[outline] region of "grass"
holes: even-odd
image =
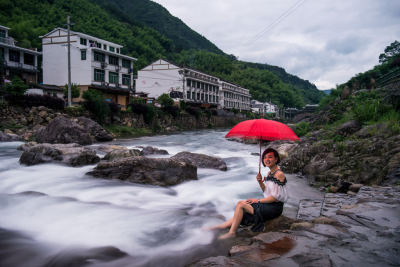
[[[137,128],[119,125],[112,124],[110,125],[106,125],[105,127],[108,131],[112,133],[117,137],[123,138],[134,137],[149,135],[153,134],[153,133],[150,129],[144,128]]]

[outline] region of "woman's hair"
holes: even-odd
[[[265,168],[264,159],[265,155],[271,152],[275,153],[274,154],[274,157],[277,158],[277,163],[275,164],[279,164],[280,162],[280,158],[279,154],[275,149],[271,148],[268,148],[263,152],[262,157],[262,163]]]

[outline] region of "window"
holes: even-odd
[[[89,40],[89,46],[91,47],[95,47],[95,44],[93,40]]]
[[[103,44],[103,49],[106,50],[107,50],[107,45],[105,44]]]
[[[116,53],[120,53],[120,52],[119,48],[116,48]]]
[[[204,94],[202,92],[201,97],[202,102],[204,99]]]
[[[128,68],[128,70],[131,66],[131,64],[130,60],[124,59],[122,59],[122,65],[124,68]]]
[[[4,60],[4,48],[2,47],[0,47],[0,59],[1,61]]]
[[[109,83],[116,84],[118,83],[118,73],[114,72],[109,72]]]
[[[94,81],[102,82],[106,81],[104,80],[105,72],[106,71],[98,69],[94,69]]]
[[[192,99],[195,100],[195,92],[192,92]]]
[[[197,100],[200,100],[200,93],[197,93]]]
[[[101,43],[96,42],[96,47],[101,49]]]
[[[113,56],[109,55],[109,63],[110,65],[114,65],[118,66],[119,64],[119,62],[118,57]]]
[[[94,61],[105,62],[105,54],[94,51]]]
[[[204,83],[201,83],[201,89],[204,89]]]
[[[111,46],[109,46],[109,51],[114,52],[115,52],[115,48]]]
[[[18,62],[20,62],[20,52],[15,50],[9,50],[9,61]]]
[[[81,38],[80,39],[80,44],[86,46],[87,46],[87,39]]]
[[[35,58],[34,55],[26,53],[24,53],[24,64],[31,65],[33,66],[35,62]]]
[[[190,91],[187,91],[187,99],[190,99],[191,94]]]
[[[200,89],[200,83],[201,82],[197,81],[197,88]]]
[[[189,79],[187,79],[187,86],[190,87],[191,85],[191,80]],[[190,98],[189,96],[188,98]]]
[[[122,84],[124,85],[128,85],[129,87],[130,83],[130,75],[126,74],[122,74]]]
[[[81,50],[81,60],[86,60],[86,50]]]

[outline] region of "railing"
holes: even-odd
[[[0,42],[3,43],[13,46],[15,46],[15,42],[13,38],[9,37],[0,37]]]
[[[399,67],[395,69],[394,69],[386,74],[382,76],[377,79],[377,83],[378,87],[382,87],[391,83],[395,81],[396,81],[400,80],[400,67]]]

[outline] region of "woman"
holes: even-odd
[[[269,167],[270,171],[263,181],[261,174],[259,172],[256,177],[260,187],[264,193],[264,197],[260,199],[249,199],[237,202],[233,218],[223,223],[211,228],[214,229],[224,229],[230,227],[229,232],[219,237],[219,239],[224,239],[234,237],[240,224],[248,226],[252,224],[255,225],[250,229],[255,232],[259,232],[264,230],[264,225],[265,221],[278,217],[282,214],[283,206],[284,202],[286,202],[288,197],[286,186],[287,181],[283,172],[279,169],[278,165],[281,160],[278,153],[275,149],[269,148],[262,153],[262,162],[265,167]]]

